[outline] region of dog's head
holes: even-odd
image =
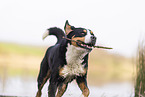
[[[75,41],[73,41],[71,41],[71,45],[73,45],[77,47],[79,47],[85,49],[92,50],[92,48],[95,44],[96,42],[96,38],[92,31],[90,29],[80,28],[75,28],[75,27],[70,25],[68,22],[69,21],[66,21],[64,29],[68,39],[69,38],[73,40]],[[73,42],[76,41],[79,41],[77,42]]]

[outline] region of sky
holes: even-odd
[[[139,41],[145,39],[145,0],[70,0],[72,1],[66,0],[1,0],[0,3],[0,42],[10,42],[22,44],[36,45],[43,46],[47,46],[55,44],[56,38],[52,36],[47,37],[43,42],[42,35],[47,28],[54,27],[58,27],[62,29],[64,28],[65,21],[68,20],[70,24],[76,27],[81,27],[91,29],[97,37],[97,45],[107,46],[113,48],[113,50],[107,50],[111,52],[129,57],[133,56],[135,54]]]

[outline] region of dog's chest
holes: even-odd
[[[86,71],[84,67],[84,64],[81,63],[85,60],[83,59],[84,57],[88,52],[86,50],[78,48],[72,45],[68,45],[67,51],[66,54],[66,58],[67,64],[63,66],[65,67],[61,68],[60,73],[60,75],[64,77],[71,76],[78,76],[82,75],[86,73]]]

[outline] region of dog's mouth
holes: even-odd
[[[76,44],[80,47],[88,50],[92,50],[92,49],[94,45],[93,43],[85,43],[79,40],[77,40]]]

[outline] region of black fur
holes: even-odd
[[[89,93],[84,91],[85,89],[87,90],[87,83],[86,76],[87,78],[88,60],[88,53],[83,59],[85,60],[81,63],[84,65],[84,69],[86,69],[86,73],[81,75],[82,74],[78,75],[68,76],[65,78],[59,74],[62,67],[64,67],[64,65],[67,65],[66,56],[66,55],[68,44],[72,44],[71,43],[70,41],[63,38],[64,37],[70,38],[71,39],[75,34],[75,37],[83,37],[87,34],[83,32],[84,28],[78,28],[72,27],[70,28],[74,30],[72,31],[66,36],[65,35],[63,31],[60,29],[55,27],[53,28],[48,29],[49,31],[49,35],[54,35],[56,36],[58,40],[56,44],[55,45],[48,48],[44,57],[41,63],[40,71],[38,77],[37,82],[38,80],[38,88],[37,97],[40,97],[41,95],[41,90],[46,81],[50,78],[49,83],[48,91],[48,95],[49,97],[53,97],[57,96],[55,95],[58,88],[58,92],[57,97],[61,97],[65,91],[69,82],[73,81],[75,79],[85,96],[85,93]],[[83,84],[85,88],[82,88],[81,84]]]

